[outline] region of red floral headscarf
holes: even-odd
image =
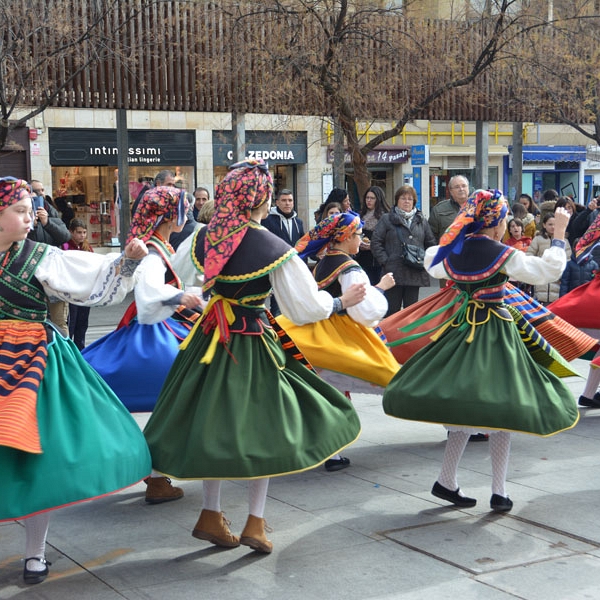
[[[140,239],[145,242],[151,237],[154,231],[163,219],[176,220],[178,225],[182,225],[185,221],[186,215],[186,207],[185,190],[169,186],[158,186],[145,192],[139,204],[133,217],[127,239],[127,243],[136,238]]]
[[[215,212],[208,225],[205,239],[204,282],[203,288],[206,293],[213,287],[216,279],[245,236],[252,211],[271,199],[273,188],[273,181],[266,163],[261,160],[247,160],[232,165],[229,172],[216,188],[215,195]]]
[[[0,211],[4,210],[7,207],[20,201],[31,197],[31,190],[29,184],[24,180],[11,177],[2,177],[0,180]]]
[[[452,252],[457,253],[461,251],[464,240],[467,235],[474,234],[485,228],[491,228],[496,226],[506,217],[508,210],[508,205],[501,191],[497,190],[476,190],[469,198],[460,210],[452,223],[440,238],[439,248],[433,261],[432,266],[442,261]]]
[[[350,238],[354,233],[363,227],[363,223],[357,213],[350,211],[332,215],[320,221],[317,225],[298,240],[295,247],[302,259],[318,253],[328,244],[341,242]]]

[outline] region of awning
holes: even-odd
[[[523,162],[580,162],[586,160],[586,146],[581,146],[527,145],[523,147]],[[512,153],[512,146],[509,146],[509,152]]]

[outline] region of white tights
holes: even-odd
[[[249,492],[249,514],[263,519],[269,482],[269,478],[255,479],[249,480],[248,484]],[[211,511],[220,512],[221,508],[220,498],[221,480],[204,480],[203,485],[204,497],[203,504],[203,508]]]
[[[50,514],[46,512],[28,518],[24,520],[26,536],[25,553],[25,558],[45,558],[45,546],[49,523]],[[38,569],[42,570],[46,567],[37,561],[29,561],[28,568],[32,570]]]
[[[437,481],[444,487],[453,491],[459,488],[457,477],[458,466],[470,436],[469,432],[459,431],[450,431],[447,439],[441,471]],[[506,497],[505,483],[507,474],[510,449],[510,432],[498,431],[490,432],[489,441],[492,466],[492,493]]]
[[[589,366],[589,372],[588,377],[582,394],[585,398],[592,399],[597,391],[600,384],[600,368]]]

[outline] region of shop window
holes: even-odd
[[[71,167],[52,167],[52,195],[56,202],[59,199],[69,204],[75,212],[75,217],[83,220],[87,226],[89,243],[94,246],[108,246],[117,245],[120,232],[119,222],[120,218],[118,205],[116,203],[118,188],[118,170],[111,166],[75,166]],[[147,167],[129,167],[129,208],[133,203],[146,182],[153,182],[155,173],[149,171]],[[177,187],[193,192],[193,167],[164,166],[155,171],[170,170],[175,174]]]

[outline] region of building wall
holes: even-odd
[[[320,118],[248,114],[246,118],[245,130],[307,131],[307,163],[297,167],[297,199],[299,216],[310,226],[313,222],[313,212],[323,200],[323,175],[331,173],[331,166],[327,161],[327,146],[332,143],[330,123]],[[428,181],[430,170],[453,169],[459,166],[474,167],[476,155],[475,140],[475,123],[458,123],[450,121],[417,121],[407,126],[403,133],[385,143],[400,146],[430,145],[430,164],[423,168],[423,182]],[[194,186],[204,185],[214,189],[212,131],[232,128],[230,114],[164,111],[128,111],[128,124],[131,129],[194,129],[196,133],[197,170]],[[37,139],[30,142],[31,158],[31,177],[46,182],[51,182],[51,170],[49,158],[48,127],[96,128],[116,128],[116,112],[110,109],[48,109],[28,124],[39,131]],[[587,145],[590,141],[567,125],[541,125],[529,123],[523,126],[523,144],[566,145]],[[503,157],[507,155],[509,146],[512,142],[512,123],[497,123],[489,125],[489,165],[498,168],[498,182],[503,180]],[[391,199],[396,188],[412,175],[412,164],[395,164],[388,194]],[[385,123],[358,126],[359,133],[365,141],[390,126]],[[425,213],[429,214],[430,198],[428,186],[423,185],[422,207]]]

